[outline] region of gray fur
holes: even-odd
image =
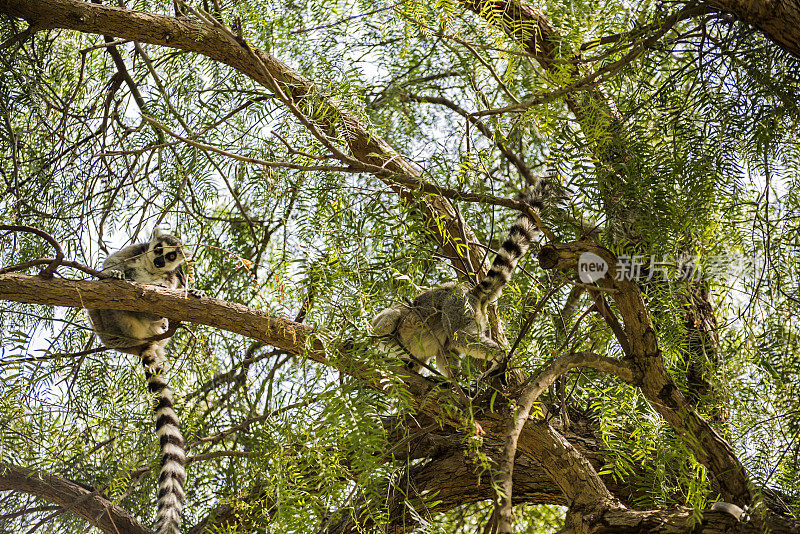
[[[169,320],[152,313],[111,310],[87,310],[94,330],[104,344],[121,352],[141,356],[149,391],[155,398],[154,415],[162,453],[162,467],[160,472],[156,529],[157,534],[178,534],[184,498],[183,485],[186,477],[184,443],[179,426],[179,418],[173,407],[172,392],[163,377],[166,367],[166,354],[164,348],[170,339],[151,340],[167,332],[169,325]],[[103,272],[114,278],[174,289],[185,289],[185,278],[182,267],[186,257],[182,244],[178,239],[155,228],[149,242],[129,246],[109,256],[103,264]],[[195,297],[205,296],[198,290],[188,290]]]
[[[521,213],[511,228],[508,237],[499,250],[488,273],[480,283],[471,288],[463,284],[449,283],[420,293],[411,304],[399,304],[383,310],[372,320],[373,332],[384,339],[381,345],[389,355],[408,361],[411,368],[417,373],[432,358],[436,358],[436,366],[445,377],[452,378],[461,356],[466,355],[491,362],[490,373],[498,367],[506,355],[506,349],[489,337],[490,326],[487,314],[488,305],[498,299],[514,268],[539,233],[534,222],[528,215]],[[541,205],[535,195],[529,194],[521,198],[538,211]]]

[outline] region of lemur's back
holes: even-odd
[[[490,270],[480,283],[471,288],[463,284],[447,283],[420,293],[411,305],[401,304],[385,309],[374,318],[372,322],[375,333],[388,341],[395,347],[389,347],[390,354],[410,361],[411,367],[417,372],[431,357],[436,357],[439,370],[447,377],[453,377],[452,367],[456,360],[450,356],[465,354],[492,362],[494,370],[505,355],[505,350],[490,337],[486,309],[488,304],[496,300],[509,280],[512,272],[521,257],[527,250],[536,237],[538,231],[532,218],[527,213],[521,213],[509,230],[509,234],[495,257]],[[536,194],[529,194],[522,197],[535,211],[542,206]]]

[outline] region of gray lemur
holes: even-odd
[[[534,220],[523,212],[517,218],[493,261],[491,269],[480,283],[471,288],[464,284],[448,283],[420,293],[411,304],[399,304],[383,310],[372,320],[373,334],[384,338],[382,345],[389,355],[408,361],[411,368],[417,373],[433,356],[440,372],[447,378],[453,378],[453,368],[461,354],[492,362],[487,374],[498,370],[506,353],[505,348],[490,338],[487,311],[488,305],[497,300],[517,263],[538,235]],[[542,207],[537,194],[527,193],[520,198],[538,212]]]
[[[183,486],[186,478],[184,443],[179,426],[179,419],[173,407],[172,391],[163,376],[166,365],[165,345],[169,342],[169,337],[162,337],[169,329],[169,320],[153,313],[110,310],[87,310],[94,330],[105,345],[116,350],[141,357],[149,390],[155,397],[154,413],[156,421],[156,432],[159,437],[162,457],[159,483],[156,530],[157,534],[178,534],[184,498]],[[163,233],[156,226],[148,242],[129,246],[109,256],[103,264],[103,272],[113,278],[174,289],[186,289],[186,280],[182,265],[187,257],[179,238]],[[188,293],[199,298],[205,296],[201,290],[188,289]]]

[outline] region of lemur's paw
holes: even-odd
[[[123,271],[118,270],[114,269],[116,270],[111,270],[107,273],[110,278],[120,280],[127,280]]]
[[[208,296],[206,294],[203,290],[195,288],[190,288],[187,293],[196,298],[203,298]]]

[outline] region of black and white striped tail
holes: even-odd
[[[157,519],[155,527],[156,534],[180,534],[180,521],[184,500],[183,486],[186,479],[184,443],[179,424],[179,419],[173,407],[172,391],[164,379],[163,374],[166,358],[163,347],[156,343],[152,343],[143,350],[141,355],[149,390],[155,397],[156,401],[154,412],[156,423],[156,432],[159,438],[162,456],[158,488]]]
[[[512,272],[519,260],[525,253],[538,234],[538,230],[533,219],[522,212],[511,227],[508,238],[503,242],[486,276],[472,289],[472,293],[482,302],[492,302],[499,298],[504,286],[510,280]],[[536,212],[540,211],[542,206],[538,193],[527,193],[521,196],[520,200],[529,204]]]

